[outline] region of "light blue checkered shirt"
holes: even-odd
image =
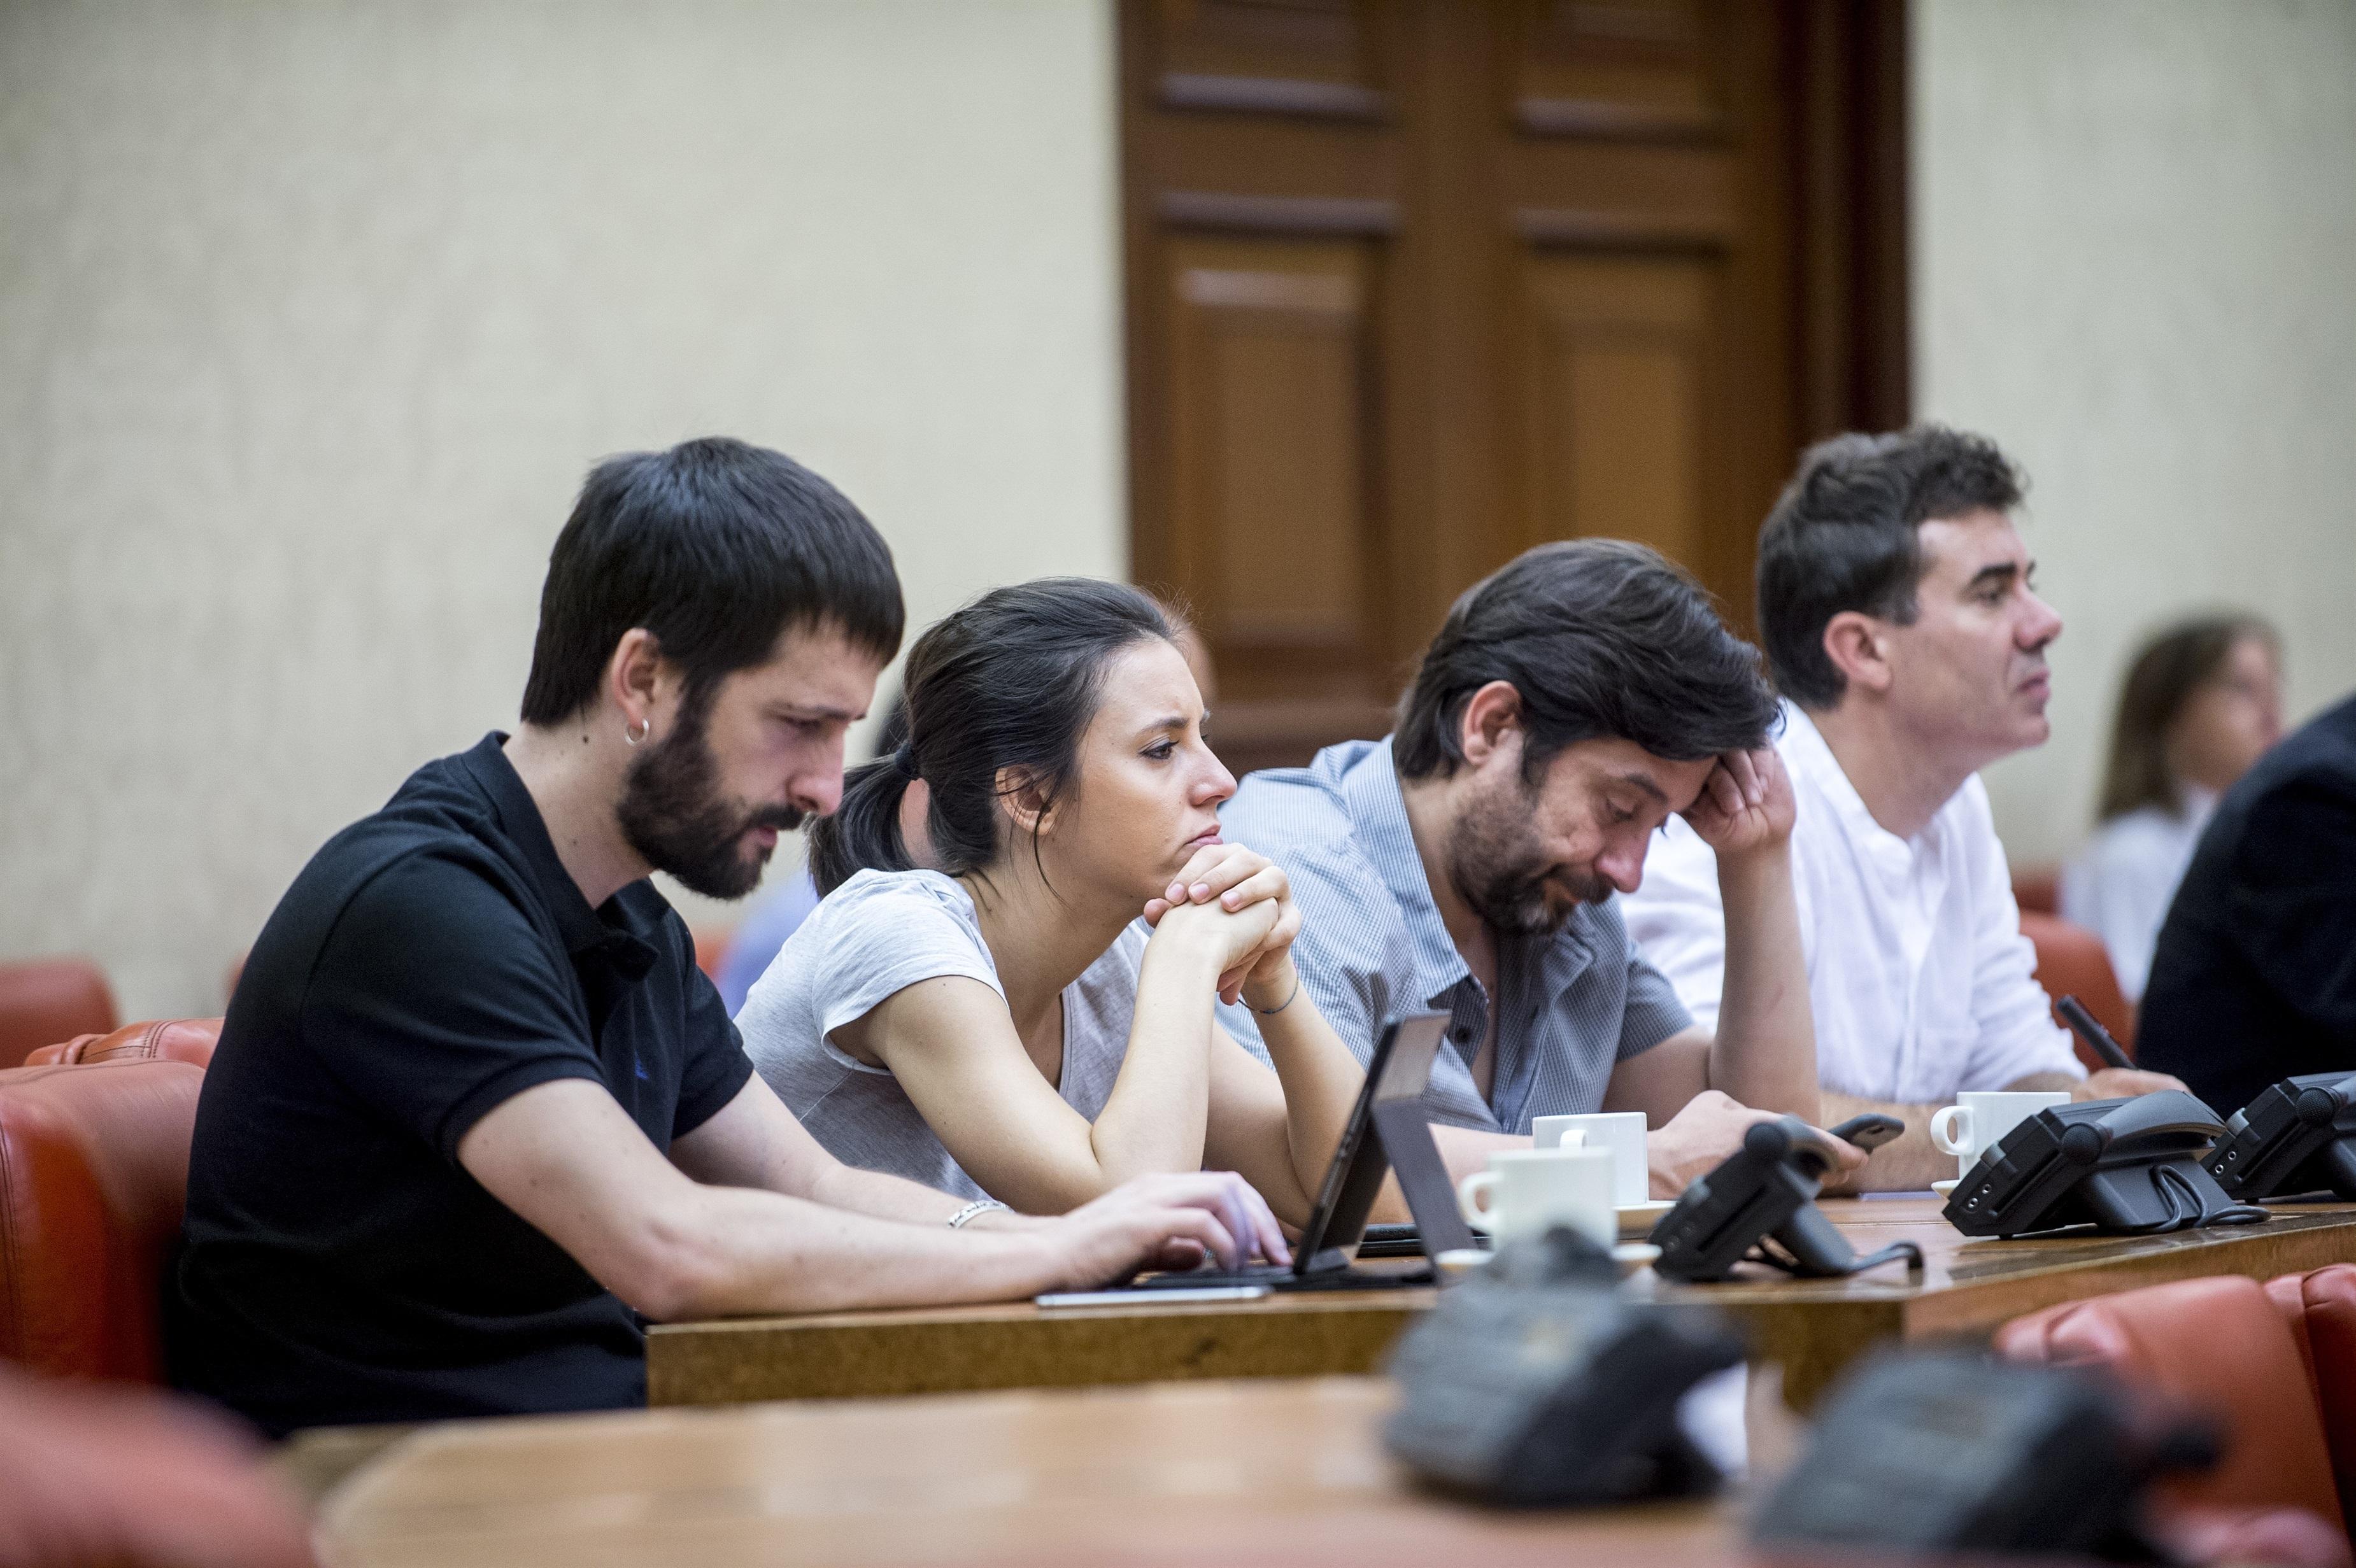
[[[1303,929],[1292,951],[1305,987],[1331,1025],[1364,1061],[1386,1021],[1413,1011],[1447,1011],[1454,1051],[1440,1052],[1425,1101],[1435,1121],[1526,1135],[1536,1115],[1597,1112],[1616,1062],[1643,1052],[1692,1023],[1668,980],[1632,948],[1616,901],[1580,907],[1558,934],[1499,941],[1500,1017],[1491,1098],[1480,1095],[1470,1069],[1485,1030],[1491,997],[1468,969],[1443,924],[1415,848],[1387,740],[1329,746],[1307,767],[1250,774],[1221,813],[1224,836],[1269,856],[1286,869],[1303,914]],[[1247,1009],[1222,1008],[1222,1020],[1239,1037],[1250,1031]]]

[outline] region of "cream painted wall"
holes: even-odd
[[[412,766],[512,719],[546,550],[584,468],[601,454],[719,430],[783,447],[841,483],[894,541],[916,626],[987,584],[1051,571],[1124,568],[1116,178],[1109,15],[1098,0],[809,0],[702,4],[183,3],[0,4],[0,665],[13,709],[0,748],[0,955],[84,950],[107,964],[128,1017],[217,1007],[220,975],[317,842],[382,799]],[[2344,0],[1914,0],[1917,406],[2001,439],[2032,474],[2030,539],[2071,629],[2056,648],[2055,741],[1990,773],[2000,821],[2019,859],[2051,857],[2083,831],[2119,667],[2137,635],[2176,611],[2226,602],[2266,610],[2287,633],[2297,713],[2356,686],[2356,10]]]
[[[1116,177],[1109,15],[1096,0],[965,0],[698,5],[229,3],[0,5],[0,660],[11,711],[0,741],[0,955],[87,951],[107,965],[127,1017],[218,1008],[220,976],[316,844],[385,797],[414,765],[513,720],[547,550],[587,466],[601,455],[718,431],[779,446],[836,480],[894,542],[916,626],[987,584],[1056,571],[1118,574],[1125,566]]]
[[[2356,5],[2338,0],[1914,0],[1914,250],[1918,412],[1994,435],[2032,477],[2027,532],[2046,592],[2069,622],[2055,649],[2054,739],[1987,774],[1998,822],[2017,863],[2063,854],[2089,827],[2104,741],[2126,662],[2142,635],[2175,614],[2210,605],[2248,606],[2272,616],[2286,638],[2294,720],[2356,688]]]

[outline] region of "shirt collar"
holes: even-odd
[[[1415,953],[1417,995],[1429,1005],[1472,976],[1447,929],[1439,910],[1413,837],[1395,765],[1392,741],[1387,737],[1378,742],[1361,742],[1348,749],[1356,754],[1336,759],[1336,786],[1347,810],[1360,849],[1377,870],[1401,911]],[[1344,749],[1331,748],[1327,757]]]
[[[519,852],[572,955],[599,951],[626,979],[640,979],[651,969],[658,956],[650,931],[631,908],[626,887],[599,909],[593,909],[559,857],[539,806],[503,751],[507,734],[494,730],[458,760],[477,785],[499,827]]]
[[[1807,781],[1821,794],[1839,821],[1843,837],[1901,872],[1912,864],[1914,845],[1882,827],[1863,801],[1825,738],[1802,708],[1786,699],[1782,705],[1786,731],[1778,748],[1793,773]]]

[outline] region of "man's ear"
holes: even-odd
[[[1888,627],[1883,622],[1859,612],[1846,611],[1836,613],[1827,623],[1823,636],[1823,647],[1833,667],[1843,676],[1847,688],[1860,688],[1878,694],[1888,691],[1894,677],[1890,659]]]
[[[1029,770],[1009,766],[999,770],[993,782],[1000,808],[1006,815],[1019,837],[1044,837],[1053,831],[1057,812],[1046,803],[1045,794]]]
[[[1509,681],[1494,680],[1478,688],[1466,702],[1460,722],[1459,743],[1467,763],[1476,768],[1484,764],[1489,757],[1508,744],[1518,745],[1521,732],[1521,700],[1517,690]]]
[[[659,642],[650,631],[641,627],[626,631],[616,644],[605,673],[604,690],[619,712],[626,732],[643,738],[659,722],[667,720],[679,684],[676,671],[662,656]]]

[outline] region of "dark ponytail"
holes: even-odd
[[[912,777],[922,776],[930,791],[926,827],[935,868],[954,876],[981,870],[1002,848],[998,780],[1001,769],[1018,769],[1046,806],[1064,797],[1075,780],[1078,742],[1098,708],[1104,669],[1114,655],[1141,640],[1173,638],[1172,622],[1151,596],[1123,584],[1086,578],[1051,578],[991,591],[927,629],[912,648],[903,681],[908,735],[902,746],[848,773],[841,805],[809,828],[809,866],[820,894],[830,892],[859,869],[905,870],[913,864],[897,826],[902,798]]]

